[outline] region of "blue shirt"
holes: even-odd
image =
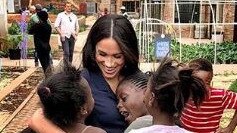
[[[127,126],[127,124],[124,119],[122,115],[119,112],[117,108],[118,101],[115,94],[113,92],[104,78],[101,73],[96,73],[90,72],[87,70],[83,70],[82,72],[82,76],[86,79],[91,88],[93,97],[95,101],[95,105],[93,110],[92,112],[86,120],[86,125],[90,125],[99,127],[103,129],[108,133],[123,133]]]

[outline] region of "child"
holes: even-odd
[[[143,102],[144,93],[147,88],[148,77],[150,77],[148,75],[144,73],[139,71],[139,72],[127,77],[120,82],[117,89],[116,90],[116,94],[119,101],[118,106],[117,106],[120,112],[125,118],[125,120],[129,123],[129,127],[125,130],[125,133],[129,132],[132,129],[136,129],[144,127],[151,126],[152,124],[152,118],[149,114]]]
[[[91,112],[94,106],[94,100],[92,96],[90,87],[85,79],[81,77],[80,72],[73,67],[66,64],[63,71],[55,74],[51,76],[40,84],[37,91],[42,105],[44,116],[50,120],[54,124],[61,128],[64,132],[77,133],[83,133],[94,132],[105,133],[105,131],[99,128],[85,125],[84,122],[86,118]],[[35,132],[32,130],[30,131],[29,128],[25,130],[24,129],[23,133],[30,132]]]
[[[189,63],[189,67],[193,68],[194,69],[193,74],[194,75],[202,79],[205,83],[207,87],[208,94],[207,96],[199,108],[200,109],[195,109],[193,102],[188,102],[181,116],[181,121],[185,129],[195,132],[221,132],[232,133],[234,130],[237,124],[237,116],[235,111],[235,113],[232,120],[228,126],[226,128],[222,129],[219,128],[220,119],[221,119],[224,109],[237,109],[237,97],[236,93],[227,90],[221,89],[217,89],[210,86],[211,81],[213,76],[213,70],[212,65],[208,60],[204,59],[195,59]]]
[[[175,125],[175,118],[183,109],[185,104],[188,100],[191,95],[196,106],[200,104],[204,98],[205,94],[205,87],[202,81],[197,78],[192,76],[192,70],[187,68],[182,70],[178,71],[178,67],[173,65],[173,60],[166,58],[161,63],[159,67],[151,76],[148,82],[148,87],[145,93],[144,102],[150,115],[153,117],[153,126],[146,127],[139,129],[133,130],[129,133],[157,133],[155,132],[164,133],[184,133],[188,132],[188,131],[179,127]]]

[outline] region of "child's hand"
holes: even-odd
[[[37,110],[33,115],[28,122],[29,127],[35,131],[41,133],[66,133],[58,127],[52,123],[45,117],[42,109],[41,108]]]
[[[233,129],[229,128],[230,127],[222,128],[219,127],[216,131],[216,133],[233,133]]]
[[[40,119],[44,119],[44,116],[42,108],[39,109],[35,112],[34,113],[32,117],[30,119],[29,117],[28,124],[28,125],[31,129],[36,130],[36,127],[34,126],[38,125],[35,123],[38,123]]]

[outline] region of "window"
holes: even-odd
[[[123,0],[122,5],[125,6],[127,12],[136,12],[136,11],[139,7],[139,1],[124,1]]]
[[[194,2],[179,0],[178,3],[180,18],[180,22],[183,23],[192,23],[199,22],[200,7],[200,3],[198,2],[192,1]],[[174,6],[175,10],[175,22],[177,23],[179,22],[177,9],[176,5]]]
[[[223,11],[223,4],[217,4],[216,7],[216,22],[218,23],[222,23],[223,21],[223,14],[224,16]]]
[[[90,14],[97,12],[96,11],[96,3],[94,2],[87,2],[87,13]]]

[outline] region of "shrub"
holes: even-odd
[[[22,36],[15,35],[11,35],[6,37],[1,37],[0,40],[0,57],[7,57],[9,54],[9,49],[17,49],[19,46],[19,44],[22,40]]]
[[[10,49],[15,49],[19,48],[19,44],[22,40],[23,39],[22,36],[17,36],[19,35],[14,36],[16,35],[10,35],[12,36],[8,36],[9,46]]]
[[[80,26],[79,29],[80,27],[79,32],[81,32],[85,31],[88,26],[83,24],[84,25],[80,25]]]
[[[21,33],[20,27],[16,21],[14,21],[8,29],[8,33],[11,35],[20,35]]]
[[[7,38],[8,37],[0,37],[0,57],[7,57],[8,55],[8,51],[10,44]]]
[[[206,43],[204,44],[191,44],[193,45],[182,44],[182,62],[188,62],[193,59],[198,58],[203,58],[207,59],[212,62],[214,62],[214,51],[215,47],[214,43]],[[224,64],[237,63],[237,53],[236,55],[237,48],[237,44],[232,42],[225,42],[217,44],[217,56],[216,54],[217,59],[217,63]],[[180,46],[179,42],[173,41],[172,42],[171,47],[171,51],[173,58],[178,59],[179,59],[179,46]]]
[[[236,92],[237,92],[237,79],[234,81],[233,81],[229,88],[229,90]]]

